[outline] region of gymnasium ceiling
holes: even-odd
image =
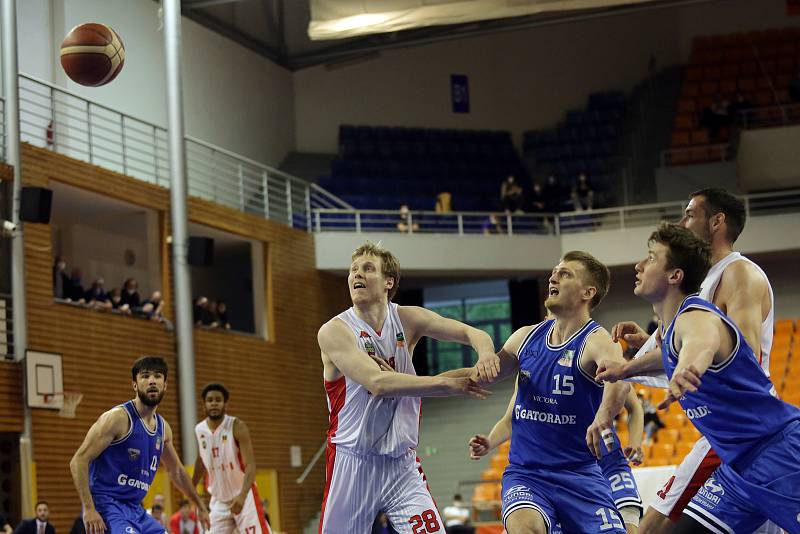
[[[357,59],[362,56],[379,54],[383,50],[417,45],[438,41],[621,14],[648,9],[660,9],[722,0],[182,0],[183,15],[215,32],[219,33],[291,70],[295,70],[321,64],[333,64]],[[312,28],[317,36],[325,40],[312,40],[308,35],[313,12],[315,18]],[[336,38],[349,32],[355,36]],[[373,22],[369,28],[365,27],[362,22]]]

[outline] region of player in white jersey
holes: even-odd
[[[422,307],[399,306],[391,302],[399,283],[399,264],[392,254],[378,245],[367,243],[353,252],[348,284],[353,306],[324,324],[318,333],[329,412],[328,446],[326,453],[326,479],[319,530],[320,534],[368,533],[378,512],[386,513],[395,530],[401,534],[444,532],[444,524],[429,491],[415,451],[417,447],[421,397],[467,395],[481,399],[490,394],[476,382],[495,378],[500,368],[491,338],[485,332],[439,315]],[[469,345],[478,353],[479,361],[475,368],[450,371],[438,376],[416,376],[411,357],[415,345],[423,336]]]
[[[701,286],[700,297],[713,303],[735,322],[760,360],[764,372],[769,376],[769,354],[772,343],[774,317],[773,294],[767,276],[755,263],[733,250],[733,245],[745,226],[746,214],[743,203],[723,189],[703,189],[692,194],[680,224],[711,244],[712,266]],[[671,532],[672,522],[677,522],[687,504],[721,462],[706,439],[701,437],[657,494],[642,521],[641,531],[656,534]],[[633,347],[639,349],[636,358],[658,349],[655,334],[649,338],[642,328],[630,321],[616,324],[612,331],[612,337],[616,340],[623,338]],[[665,377],[659,377],[648,383],[663,387],[667,385]],[[759,533],[780,532],[771,526],[758,529]]]
[[[210,496],[210,534],[272,534],[266,520],[255,482],[256,466],[252,443],[247,425],[240,419],[225,413],[230,394],[223,384],[213,383],[205,386],[201,393],[206,417],[196,425],[195,432],[198,443],[198,452],[192,481],[195,486],[202,480]]]

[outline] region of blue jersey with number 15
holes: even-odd
[[[150,431],[138,412],[132,400],[121,405],[129,419],[129,431],[125,436],[111,443],[89,466],[89,485],[93,497],[102,496],[111,498],[115,500],[139,504],[148,492],[159,465],[164,443],[164,422],[161,416],[156,414],[157,425],[154,431]]]

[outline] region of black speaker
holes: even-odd
[[[208,266],[213,264],[214,254],[214,241],[212,238],[200,237],[189,237],[188,248],[188,264],[196,266]]]
[[[509,289],[512,329],[515,331],[523,326],[536,324],[541,321],[541,305],[537,279],[526,279],[522,280],[509,280]]]
[[[20,208],[20,219],[25,222],[48,224],[50,220],[53,192],[49,189],[37,187],[23,187],[21,191]]]

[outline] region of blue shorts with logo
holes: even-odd
[[[628,506],[640,509],[640,517],[643,510],[642,501],[628,461],[621,448],[618,448],[602,457],[599,463],[603,476],[607,479],[611,489],[613,499],[618,510]]]
[[[683,513],[711,528],[723,532],[755,532],[768,518],[791,534],[800,534],[800,470],[798,466],[800,459],[800,422],[793,422],[782,431],[769,438],[747,455],[747,459],[735,462],[735,467],[724,463],[718,468],[698,491]]]
[[[120,501],[104,496],[93,496],[95,507],[105,523],[107,534],[166,534],[166,529],[159,522],[146,512],[139,503]]]
[[[581,466],[555,469],[550,467],[524,467],[511,464],[505,470],[502,481],[502,516],[504,524],[512,513],[521,509],[535,509],[542,514],[550,534],[557,532],[557,524],[560,524],[563,534],[582,533],[625,534],[626,531],[612,498],[609,485],[596,461]]]

